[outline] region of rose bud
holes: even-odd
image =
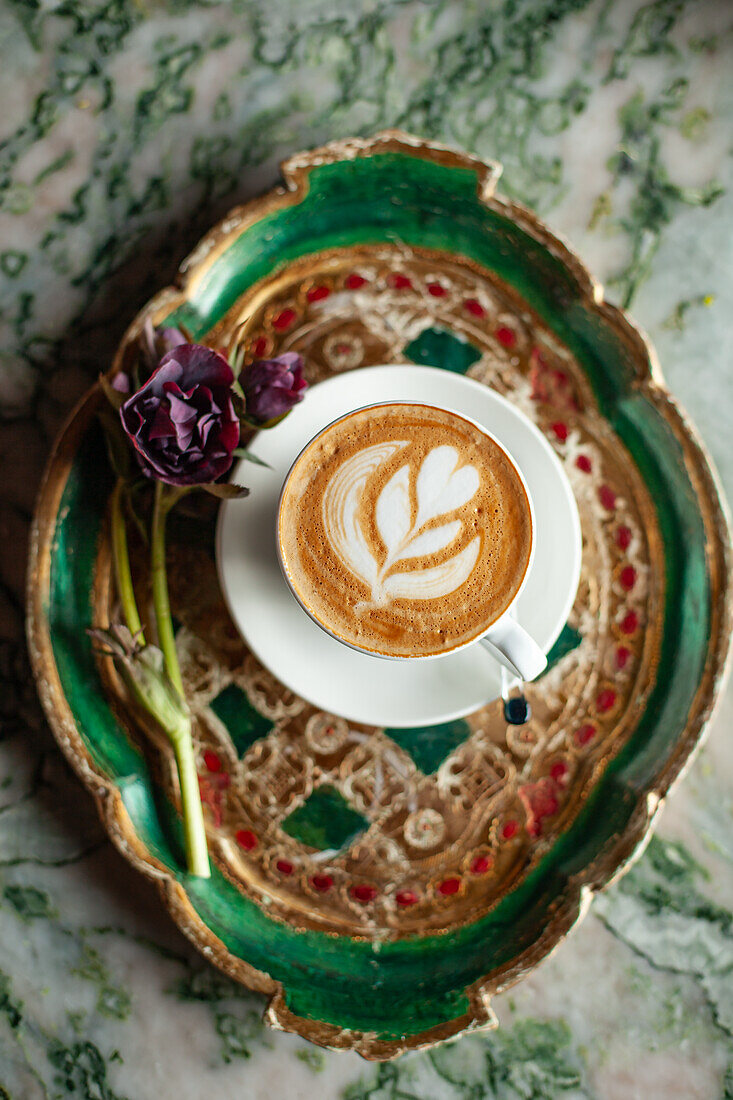
[[[303,376],[303,358],[296,353],[285,353],[273,359],[256,360],[241,372],[239,382],[245,396],[247,420],[256,425],[264,425],[281,418],[303,399],[307,384]]]

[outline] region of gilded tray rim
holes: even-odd
[[[335,1049],[351,1049],[370,1060],[384,1061],[476,1029],[498,1026],[489,998],[513,984],[551,953],[586,913],[594,894],[618,879],[642,853],[649,841],[654,821],[674,783],[684,774],[704,740],[730,664],[733,617],[730,518],[715,467],[693,424],[667,389],[656,353],[644,331],[623,311],[605,300],[603,288],[568,245],[524,205],[495,194],[502,166],[392,128],[366,138],[342,139],[292,156],[280,165],[284,184],[232,210],[208,232],[180,265],[176,282],[157,293],[128,325],[110,372],[117,371],[125,344],[136,337],[147,318],[157,321],[183,302],[230,240],[269,213],[300,202],[308,190],[308,175],[317,166],[393,151],[476,172],[479,201],[508,217],[560,262],[576,279],[586,305],[617,333],[630,350],[636,374],[633,384],[667,421],[682,449],[686,470],[695,489],[708,540],[707,562],[712,591],[718,594],[712,605],[708,657],[682,734],[653,784],[641,792],[626,828],[572,879],[542,936],[509,963],[483,976],[466,989],[470,1010],[462,1016],[400,1040],[385,1040],[293,1014],[287,1007],[282,983],[231,953],[197,913],[183,887],[138,839],[117,786],[96,767],[82,740],[58,675],[44,602],[49,589],[52,542],[58,508],[78,444],[92,418],[100,390],[98,383],[84,396],[68,418],[52,447],[40,487],[31,532],[27,588],[27,635],[31,664],[47,719],[61,750],[94,798],[107,834],[125,859],[158,885],[164,903],[176,925],[207,959],[233,979],[270,997],[264,1017],[272,1028],[295,1033],[319,1045]]]

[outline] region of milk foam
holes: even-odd
[[[368,545],[359,518],[361,501],[368,479],[398,451],[408,445],[408,441],[399,440],[374,445],[359,451],[343,463],[327,483],[322,502],[323,525],[333,548],[344,566],[370,586],[372,603],[383,604],[394,598],[432,599],[449,594],[468,579],[478,557],[480,539],[476,538],[466,547],[436,566],[390,573],[395,564],[436,554],[455,542],[463,527],[461,520],[449,517],[475,496],[479,486],[479,472],[471,465],[460,465],[460,456],[455,447],[444,445],[433,448],[424,459],[415,480],[417,515],[412,519],[411,469],[408,464],[401,466],[383,487],[377,499],[375,511],[376,528],[387,552],[381,566]],[[439,517],[447,520],[438,526],[425,526]]]

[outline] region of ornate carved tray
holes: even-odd
[[[283,165],[284,187],[230,213],[183,263],[177,285],[164,289],[131,325],[117,357],[125,362],[145,318],[184,322],[199,340],[259,357],[291,348],[303,351],[311,382],[368,364],[407,361],[463,372],[505,394],[536,422],[556,448],[578,497],[584,540],[583,573],[573,612],[552,653],[549,671],[528,689],[534,718],[525,726],[507,726],[499,702],[458,721],[421,730],[371,729],[322,713],[290,693],[246,651],[223,606],[212,553],[214,518],[171,529],[171,587],[186,688],[194,710],[198,762],[214,869],[210,882],[184,872],[173,757],[137,729],[109,664],[96,662],[84,629],[111,614],[106,507],[111,484],[93,417],[100,397],[94,389],[71,419],[51,458],[35,522],[29,601],[29,638],[42,700],[60,745],[94,795],[114,843],[145,874],[155,879],[176,922],[215,965],[269,997],[266,1020],[322,1044],[382,1059],[494,1022],[489,999],[543,959],[587,909],[588,902],[642,846],[662,799],[689,758],[710,715],[729,640],[728,530],[710,464],[685,418],[666,392],[651,348],[564,245],[530,212],[493,194],[499,168],[404,134],[390,132],[297,155]]]

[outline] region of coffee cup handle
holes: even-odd
[[[497,662],[522,681],[532,681],[547,667],[547,660],[543,651],[534,640],[514,619],[506,615],[480,639],[480,643],[494,658]]]

